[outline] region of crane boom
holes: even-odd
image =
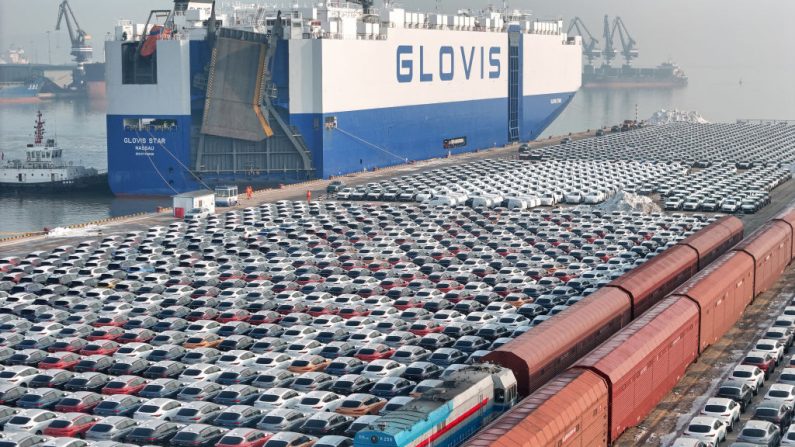
[[[603,51],[604,63],[606,65],[610,65],[617,54],[613,44],[613,35],[611,31],[610,23],[608,15],[604,15],[604,24],[603,35],[605,42]]]
[[[572,21],[568,29],[567,34],[572,36],[572,31],[576,30],[577,34],[583,38],[583,55],[587,58],[589,66],[593,64],[593,59],[601,57],[603,51],[598,46],[600,41],[594,37],[585,24],[579,17],[575,17]]]
[[[614,20],[611,36],[615,36],[615,33],[618,32],[622,47],[621,53],[625,60],[628,67],[631,63],[632,59],[637,58],[640,53],[636,47],[637,43],[631,36],[621,17],[617,16]]]
[[[63,0],[60,4],[58,18],[56,23],[55,30],[60,30],[61,23],[65,21],[71,44],[71,54],[76,62],[80,65],[91,59],[93,54],[93,48],[86,43],[91,37],[80,27],[72,9],[67,0]]]

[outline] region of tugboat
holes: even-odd
[[[45,132],[44,127],[45,122],[42,118],[42,113],[38,111],[35,125],[34,142],[27,145],[25,160],[10,160],[0,167],[0,192],[10,191],[29,190],[48,192],[70,192],[76,190],[108,190],[107,173],[101,173],[97,169],[74,165],[70,162],[65,162],[62,157],[63,149],[59,148],[54,139],[44,139]]]

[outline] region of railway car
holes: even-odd
[[[485,356],[482,361],[498,364],[513,370],[517,380],[521,396],[527,396],[542,385],[564,371],[577,360],[605,341],[698,272],[702,259],[714,259],[742,239],[743,231],[743,222],[734,216],[726,216],[716,220],[702,229],[626,275],[621,277],[559,314]]]
[[[446,379],[443,387],[429,391],[407,404],[401,409],[390,412],[356,434],[354,441],[354,447],[450,447],[459,445],[497,417],[515,405],[517,397],[516,381],[512,372],[508,369],[490,365],[476,365],[455,372]]]
[[[536,447],[568,445],[579,446],[612,445],[625,430],[641,421],[677,383],[689,365],[706,349],[734,326],[753,299],[772,285],[794,257],[795,208],[784,211],[728,252],[723,255],[675,290],[672,294],[573,365],[568,371],[554,378],[469,441],[468,446],[506,446],[529,445]],[[711,256],[705,250],[707,239],[690,240],[687,245],[695,247],[700,256]],[[713,248],[722,244],[712,241]]]

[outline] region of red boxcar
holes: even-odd
[[[701,270],[743,239],[744,226],[741,220],[733,216],[725,216],[718,219],[694,234],[679,242],[679,245],[686,245],[691,247],[697,251],[699,258],[698,269]]]
[[[631,321],[631,310],[630,297],[620,289],[605,287],[583,299],[564,312],[556,315],[485,356],[481,361],[496,363],[513,371],[518,383],[518,391],[521,396],[526,396],[568,368],[571,364],[606,340]]]
[[[786,223],[779,221],[771,221],[760,228],[739,244],[732,250],[744,253],[752,258],[755,266],[754,277],[754,296],[758,295],[769,289],[778,279],[792,259],[792,236],[791,229]]]
[[[556,447],[564,445],[568,447],[582,447],[605,446],[608,441],[608,389],[604,380],[595,373],[585,370],[573,370],[564,373],[554,380],[541,388],[497,420],[476,434],[465,446],[472,447],[516,447],[521,446],[544,447]]]
[[[615,287],[624,291],[632,297],[632,316],[636,318],[660,301],[678,286],[698,272],[698,252],[690,246],[678,245],[666,250],[648,262],[612,281],[607,287]]]
[[[681,296],[693,300],[699,308],[700,315],[699,352],[703,352],[706,348],[717,341],[737,322],[747,306],[754,298],[753,277],[754,265],[750,257],[742,253],[730,252],[717,260],[673,292],[672,296]]]
[[[673,387],[684,374],[687,367],[696,359],[698,352],[698,308],[692,300],[681,298],[669,298],[659,304],[575,364],[574,368],[590,370],[605,378],[608,384],[610,399],[609,425],[610,429],[609,444],[618,438],[626,429],[639,423]]]
[[[790,229],[790,233],[793,239],[793,244],[791,249],[793,257],[795,257],[795,208],[788,208],[773,218],[773,221],[779,221],[785,223]]]

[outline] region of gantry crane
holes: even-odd
[[[583,40],[583,54],[587,59],[589,65],[592,65],[594,59],[601,57],[603,51],[598,47],[599,41],[591,33],[585,24],[579,17],[575,17],[572,21],[568,29],[567,34],[571,36],[573,30],[576,30],[577,34],[581,36]]]
[[[59,12],[55,30],[60,30],[61,23],[65,20],[71,43],[71,53],[70,53],[79,66],[90,60],[93,55],[93,48],[86,43],[91,38],[79,25],[70,5],[67,0],[63,0],[59,7]]]
[[[611,31],[610,23],[608,15],[604,16],[603,32],[603,36],[605,41],[604,46],[602,53],[604,60],[604,65],[611,65],[612,61],[616,57],[617,53],[613,45],[613,34]]]

